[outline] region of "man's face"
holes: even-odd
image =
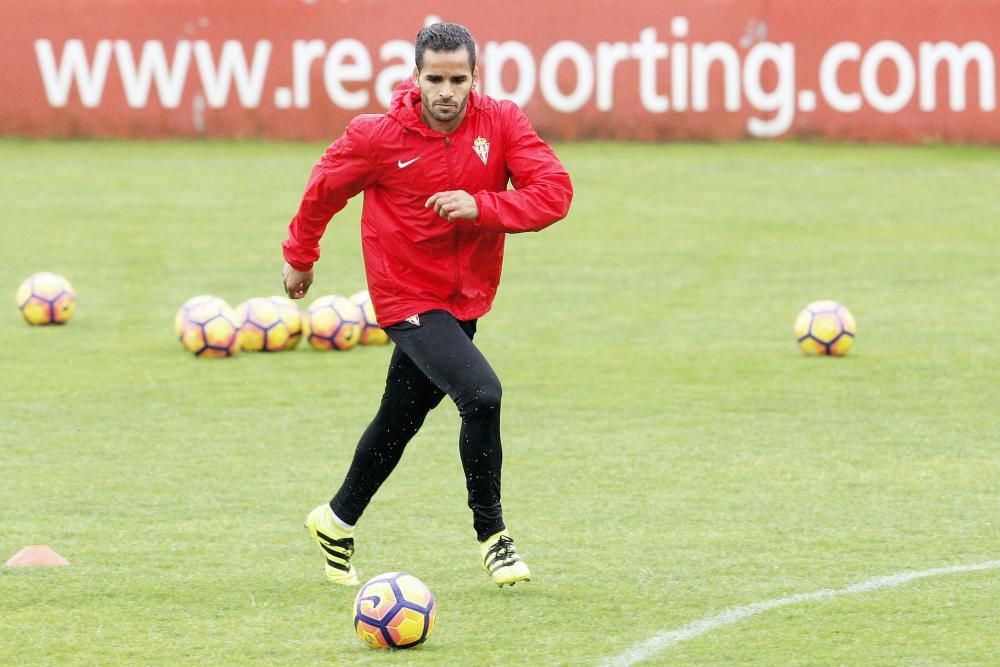
[[[423,66],[421,70],[414,70],[414,77],[420,91],[425,119],[432,128],[438,130],[444,129],[451,130],[458,126],[464,117],[470,91],[476,80],[476,72],[470,66],[468,50],[464,47],[454,51],[425,51],[423,55]]]

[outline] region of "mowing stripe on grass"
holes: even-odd
[[[958,565],[913,572],[905,572],[872,578],[845,588],[834,590],[827,589],[753,603],[729,609],[716,615],[695,621],[677,629],[661,632],[633,649],[605,661],[603,665],[617,667],[632,665],[652,657],[666,648],[700,636],[715,629],[738,622],[768,610],[789,605],[897,587],[915,580],[930,577],[1000,568],[1000,561],[987,561],[975,564]]]

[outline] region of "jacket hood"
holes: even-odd
[[[415,110],[416,106],[420,100],[418,87],[411,77],[407,77],[397,85],[392,94],[390,104],[390,111],[394,112],[401,109]]]

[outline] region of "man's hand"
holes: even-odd
[[[433,207],[436,213],[450,221],[459,219],[474,220],[478,219],[478,208],[474,196],[462,190],[439,192],[433,195],[425,202],[425,208]]]
[[[302,272],[293,268],[290,264],[286,263],[283,268],[282,272],[285,291],[291,299],[300,299],[304,297],[308,291],[313,281],[313,270]]]

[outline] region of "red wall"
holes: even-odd
[[[72,0],[0,0],[0,134],[35,136],[207,136],[329,139],[356,113],[384,110],[379,98],[412,69],[412,39],[429,16],[467,24],[479,43],[482,90],[513,95],[544,134],[553,139],[604,138],[651,140],[805,136],[898,141],[1000,142],[1000,116],[997,111],[1000,0],[909,0],[903,4],[873,0],[631,0],[625,3],[509,0],[498,10],[464,0],[398,2],[394,0]],[[218,68],[224,55],[238,65],[246,86],[221,86]]]

